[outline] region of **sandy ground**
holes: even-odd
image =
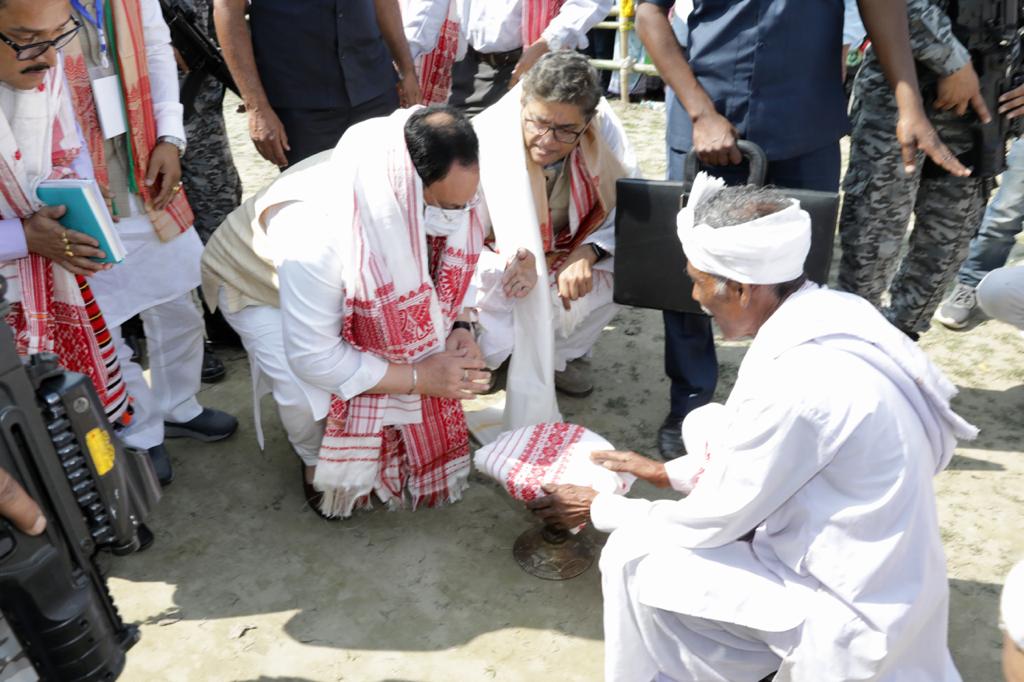
[[[523,573],[511,559],[511,543],[532,521],[498,489],[476,477],[461,503],[441,510],[387,513],[379,509],[340,523],[325,523],[302,506],[298,471],[269,400],[262,407],[269,445],[261,455],[254,438],[247,364],[243,353],[226,351],[230,374],[225,382],[203,389],[202,402],[238,414],[242,430],[224,444],[168,443],[178,474],[152,521],[157,543],[142,555],[111,561],[111,588],[125,619],[142,624],[142,640],[130,653],[124,680],[354,680],[358,681],[599,680],[603,650],[599,577],[596,567],[578,579],[562,583],[540,581]],[[981,427],[981,438],[958,451],[951,468],[935,479],[951,584],[950,647],[966,681],[999,680],[997,610],[1000,583],[1014,560],[1024,555],[1024,460],[1021,453],[1024,430],[1024,337],[1005,325],[987,321],[958,334],[937,327],[923,337],[922,344],[963,390],[955,403],[964,416]],[[667,382],[662,373],[663,332],[659,312],[624,308],[608,327],[593,353],[598,389],[587,400],[562,399],[565,417],[596,430],[620,447],[654,452],[654,433],[667,407]],[[663,114],[658,106],[618,106],[648,176],[663,175]],[[244,118],[229,101],[225,108],[239,168],[250,194],[277,173],[257,156],[247,138]],[[721,343],[719,400],[727,396],[747,344]],[[639,485],[634,495],[653,494]]]

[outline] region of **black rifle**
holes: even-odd
[[[971,54],[974,67],[979,77],[982,96],[993,120],[987,124],[979,123],[975,133],[975,144],[973,156],[973,177],[993,177],[1005,170],[1006,142],[1008,138],[1022,134],[1021,119],[1008,120],[998,114],[999,97],[1007,91],[1024,83],[1024,54],[1022,50],[1022,30],[1024,26],[1024,2],[1020,0],[961,0],[952,4],[949,11],[954,27],[954,33]]]
[[[89,378],[62,370],[53,354],[39,354],[25,360],[18,356],[10,327],[0,324],[0,464],[39,505],[49,522],[43,535],[27,536],[0,518],[0,649],[11,649],[4,618],[23,648],[16,656],[0,655],[0,679],[8,665],[12,674],[31,666],[42,680],[113,680],[124,668],[126,651],[139,640],[138,628],[122,622],[96,561],[100,548],[122,555],[139,548],[138,528],[161,493],[146,452],[124,447],[114,434]],[[0,309],[5,284],[0,277]]]
[[[194,111],[194,102],[202,83],[207,75],[213,77],[238,96],[239,92],[219,46],[197,27],[195,11],[181,0],[160,0],[163,17],[170,30],[172,44],[178,51],[189,70],[181,89],[181,99],[185,109],[185,118],[189,118]]]

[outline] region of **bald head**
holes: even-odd
[[[414,166],[424,185],[430,185],[446,177],[453,166],[474,167],[478,166],[479,150],[477,137],[471,123],[463,113],[447,105],[432,105],[418,110],[409,117],[404,130],[406,146]]]

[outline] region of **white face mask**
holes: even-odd
[[[469,219],[470,209],[444,209],[426,204],[423,217],[424,229],[428,235],[438,237],[447,237],[466,227]]]

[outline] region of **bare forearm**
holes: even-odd
[[[214,0],[214,22],[224,55],[225,60],[236,83],[247,108],[256,109],[270,106],[257,70],[250,31],[245,20],[246,0]]]
[[[414,364],[405,364],[389,363],[386,373],[376,385],[365,392],[369,394],[401,394],[418,393],[419,386],[418,375],[414,388],[413,371]]]
[[[410,49],[404,33],[401,13],[397,0],[374,0],[378,25],[382,36],[393,58],[400,75],[404,75],[414,70]]]
[[[695,77],[675,36],[668,18],[667,10],[647,3],[637,6],[636,21],[637,33],[663,79],[672,89],[690,116],[695,119],[706,113],[714,111],[714,104]]]
[[[893,88],[898,105],[901,111],[922,106],[914,62],[910,45],[906,0],[858,0],[861,17],[875,52],[888,81]]]

